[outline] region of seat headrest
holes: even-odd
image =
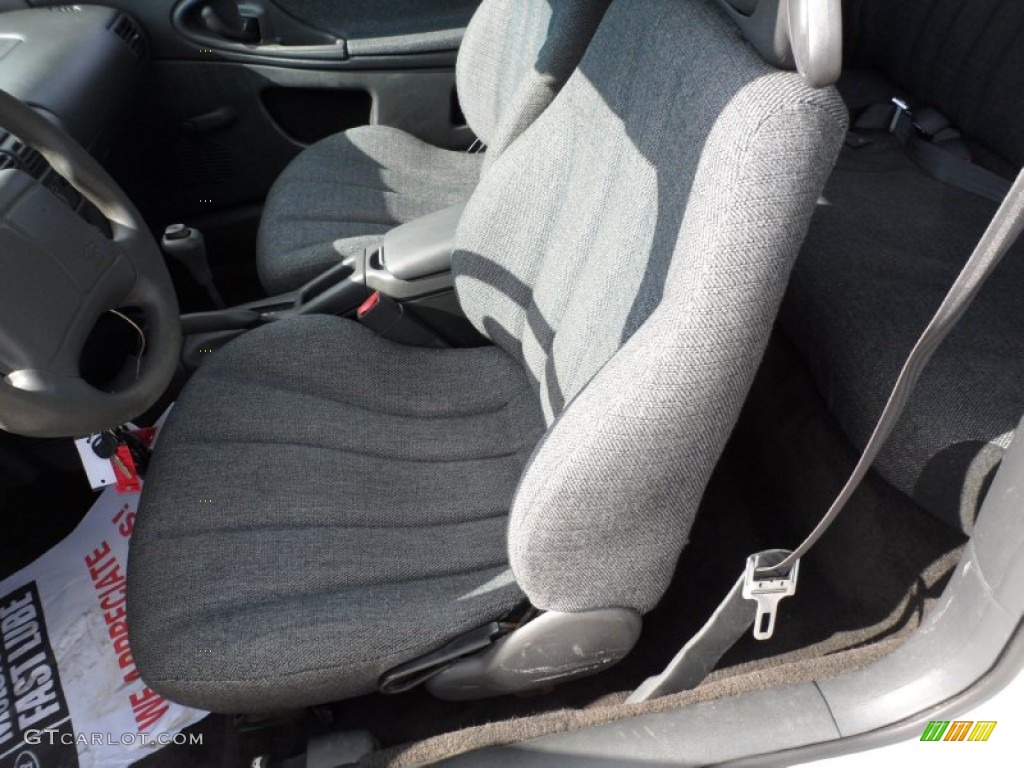
[[[842,66],[842,23],[841,0],[718,0],[738,25],[746,38],[771,65],[786,69],[797,69],[812,87],[823,87],[833,84],[838,80]]]

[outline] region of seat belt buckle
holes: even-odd
[[[796,593],[800,561],[796,561],[787,573],[779,575],[762,575],[764,571],[769,570],[781,562],[788,553],[777,550],[755,554],[748,558],[743,583],[742,598],[757,602],[757,612],[754,624],[754,637],[761,642],[773,637],[779,601],[792,596]]]
[[[898,97],[894,97],[891,101],[894,108],[893,116],[888,131],[892,134],[896,134],[904,118],[912,122],[912,116],[909,104],[904,100]]]
[[[438,348],[443,348],[448,346],[438,334],[405,309],[402,303],[375,290],[356,311],[356,319],[365,326],[382,338],[404,345]]]
[[[384,334],[394,325],[401,320],[403,313],[401,307],[395,300],[385,296],[379,291],[374,291],[358,308],[356,314],[358,321],[380,335]]]

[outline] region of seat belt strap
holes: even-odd
[[[825,515],[802,543],[794,551],[774,550],[751,557],[742,576],[700,631],[687,643],[662,674],[648,679],[628,699],[630,703],[643,701],[696,687],[729,649],[753,625],[757,639],[770,639],[774,625],[774,606],[778,601],[795,593],[800,559],[810,551],[837,519],[863,480],[900,417],[922,373],[936,350],[957,324],[991,274],[1024,230],[1024,175],[1022,171],[972,254],[908,357],[872,434],[847,482]],[[761,624],[766,610],[772,614],[768,626]]]
[[[871,130],[887,130],[894,135],[912,161],[937,180],[998,203],[1002,202],[1009,191],[1012,182],[997,174],[973,163],[965,153],[959,134],[938,111],[928,107],[912,110],[906,101],[895,97],[890,104],[878,104],[868,107],[855,122],[854,129]],[[867,142],[861,141],[857,146]]]
[[[641,702],[693,688],[700,684],[714,668],[723,655],[753,626],[761,628],[760,616],[770,615],[769,626],[774,629],[774,611],[762,613],[763,603],[750,596],[748,587],[751,570],[757,567],[781,562],[790,552],[783,550],[770,550],[754,556],[748,560],[748,566],[710,618],[679,652],[660,675],[649,678],[627,699],[626,703]],[[781,596],[795,592],[796,579],[792,578],[792,591],[785,587],[771,594]],[[776,604],[778,599],[769,598]]]

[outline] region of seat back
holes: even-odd
[[[468,25],[458,58],[456,72],[460,102],[469,126],[489,149],[485,164],[489,164],[543,112],[579,63],[611,0],[484,0]]]
[[[800,75],[772,67],[736,33],[735,24],[714,0],[614,0],[582,61],[551,106],[493,164],[469,203],[460,226],[453,261],[460,301],[477,328],[517,359],[533,378],[549,427],[519,483],[508,540],[513,571],[534,605],[545,610],[577,612],[616,606],[646,612],[656,605],[671,578],[705,486],[738,414],[766,343],[784,287],[821,190],[846,134],[846,111],[834,88],[812,89]]]

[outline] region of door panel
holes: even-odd
[[[122,147],[120,168],[129,175],[130,192],[156,228],[170,222],[261,202],[276,177],[305,144],[340,129],[368,123],[396,126],[444,147],[459,129],[452,125],[453,73],[424,71],[352,72],[296,70],[274,67],[165,61],[154,63],[151,90],[131,137]],[[334,114],[319,114],[315,121],[303,121],[303,115],[326,111]],[[281,109],[289,109],[292,115],[280,116]]]
[[[278,6],[296,18],[316,28],[330,32],[349,41],[364,38],[381,38],[406,36],[464,28],[481,0],[276,0]]]
[[[345,40],[331,33],[307,25],[280,9],[274,0],[180,0],[173,9],[172,26],[181,37],[191,42],[202,52],[240,60],[280,60],[283,65],[293,61],[298,65],[309,62],[313,65],[335,65],[346,60],[348,56]]]
[[[371,66],[396,67],[424,67],[451,63],[445,55],[457,51],[469,19],[481,0],[453,0],[455,7],[447,4],[435,15],[428,15],[427,8],[416,4],[414,14],[400,18],[381,14],[381,7],[404,6],[408,0],[397,0],[369,6],[362,5],[363,0],[351,0],[329,3],[319,0],[309,6],[319,9],[313,16],[298,18],[284,8],[294,0],[180,0],[173,9],[172,24],[180,37],[190,42],[200,51],[236,60],[305,67],[364,68]],[[351,15],[353,9],[363,11],[360,16]],[[404,57],[389,62],[386,57]]]
[[[438,61],[451,63],[451,57],[443,58],[436,54],[454,54],[460,43],[465,27],[482,0],[97,0],[96,4],[119,8],[129,12],[140,21],[150,37],[154,58],[209,60],[214,48],[213,59],[225,54],[234,59],[235,45],[224,45],[220,51],[217,45],[197,45],[194,37],[184,34],[180,23],[183,16],[200,16],[206,6],[236,8],[243,17],[266,17],[270,28],[269,37],[283,37],[286,47],[298,48],[342,42],[341,48],[307,58],[328,61],[330,67],[411,69],[438,66]],[[0,0],[0,9],[66,5],[68,0]],[[303,63],[303,51],[296,50],[292,61],[281,66],[316,66]],[[260,58],[260,50],[249,48],[250,57]],[[220,43],[239,42],[222,37]],[[363,57],[373,57],[373,61],[358,61]],[[399,60],[384,60],[392,54]]]
[[[198,45],[175,24],[176,11],[225,0],[100,0],[133,14],[142,24],[150,40],[153,61],[148,91],[138,99],[137,120],[122,154],[130,156],[122,166],[147,177],[137,186],[149,190],[163,217],[169,209],[179,217],[261,202],[275,177],[305,145],[329,132],[367,123],[398,127],[438,147],[463,148],[473,140],[453,104],[455,55],[463,27],[481,0],[237,0],[242,16],[261,5],[290,16],[305,29],[317,28],[321,35],[340,35],[367,55],[336,55],[335,59],[298,59],[264,57],[257,52],[236,54]],[[389,56],[389,41],[404,50],[423,52]],[[59,5],[67,0],[33,0],[33,5]],[[437,52],[444,39],[449,51]]]
[[[133,120],[111,161],[111,168],[156,231],[179,220],[204,228],[215,273],[233,272],[231,262],[251,276],[255,256],[253,244],[263,200],[280,172],[308,143],[337,130],[368,123],[398,127],[430,143],[453,149],[465,148],[473,140],[455,102],[454,65],[464,26],[481,0],[238,0],[235,9],[243,15],[256,13],[264,24],[261,35],[272,29],[287,49],[268,55],[265,44],[234,46],[230,35],[201,44],[182,27],[182,8],[201,20],[204,4],[220,4],[227,0],[100,0],[99,4],[117,7],[132,14],[145,28],[152,57],[147,88],[137,97]],[[67,0],[30,0],[33,6],[65,4]],[[300,51],[318,45],[329,50]]]

